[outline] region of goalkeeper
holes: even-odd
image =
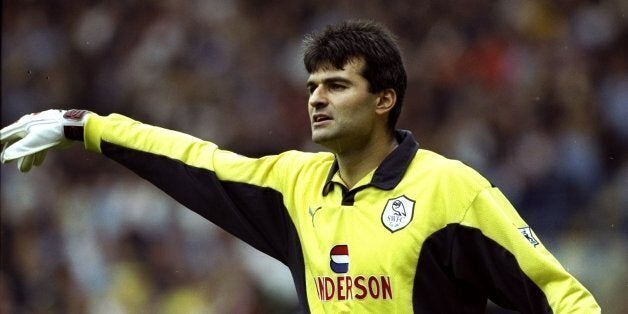
[[[20,171],[29,171],[33,165],[40,165],[49,149],[82,140],[87,150],[99,153],[127,167],[190,209],[261,251],[284,263],[291,271],[302,310],[306,312],[409,313],[484,313],[489,299],[502,307],[525,313],[599,313],[600,309],[592,295],[560,265],[499,190],[477,172],[461,163],[420,147],[411,132],[395,128],[401,110],[406,86],[406,75],[399,49],[392,35],[382,25],[367,21],[346,21],[326,28],[305,38],[303,59],[307,72],[308,109],[313,141],[331,152],[311,153],[292,151],[260,158],[249,158],[221,149],[214,144],[182,133],[144,124],[118,114],[103,116],[83,110],[51,110],[25,116],[1,130],[2,162],[16,161]]]

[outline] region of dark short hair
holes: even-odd
[[[311,73],[319,70],[323,67],[331,65],[337,69],[343,69],[346,64],[356,58],[363,58],[365,62],[362,75],[369,83],[369,92],[375,93],[391,87],[396,93],[396,101],[395,105],[389,114],[387,125],[390,130],[394,129],[400,114],[407,83],[407,78],[400,50],[395,37],[387,28],[376,22],[364,20],[349,20],[340,23],[327,26],[323,31],[307,35],[303,42],[303,59],[306,70]]]

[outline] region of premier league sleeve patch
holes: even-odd
[[[531,229],[532,228],[525,226],[527,227],[519,228],[518,229],[520,232],[533,247],[536,247],[539,243],[539,242],[535,237]]]
[[[413,213],[415,202],[405,196],[400,196],[395,198],[388,200],[384,208],[381,219],[384,226],[391,232],[395,232],[405,227],[412,221],[413,217]]]

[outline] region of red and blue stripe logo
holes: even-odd
[[[331,249],[330,254],[330,268],[336,273],[347,273],[349,268],[349,254],[348,245],[336,245]]]

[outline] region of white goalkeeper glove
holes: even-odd
[[[0,141],[3,145],[2,151],[0,157],[2,163],[10,162],[17,159],[17,163],[18,169],[22,172],[26,172],[30,170],[33,165],[41,165],[45,158],[47,150],[54,147],[69,146],[72,140],[76,140],[83,141],[83,127],[89,113],[89,111],[83,110],[57,110],[53,109],[37,113],[29,114],[22,117],[14,123],[5,127],[0,130]]]

